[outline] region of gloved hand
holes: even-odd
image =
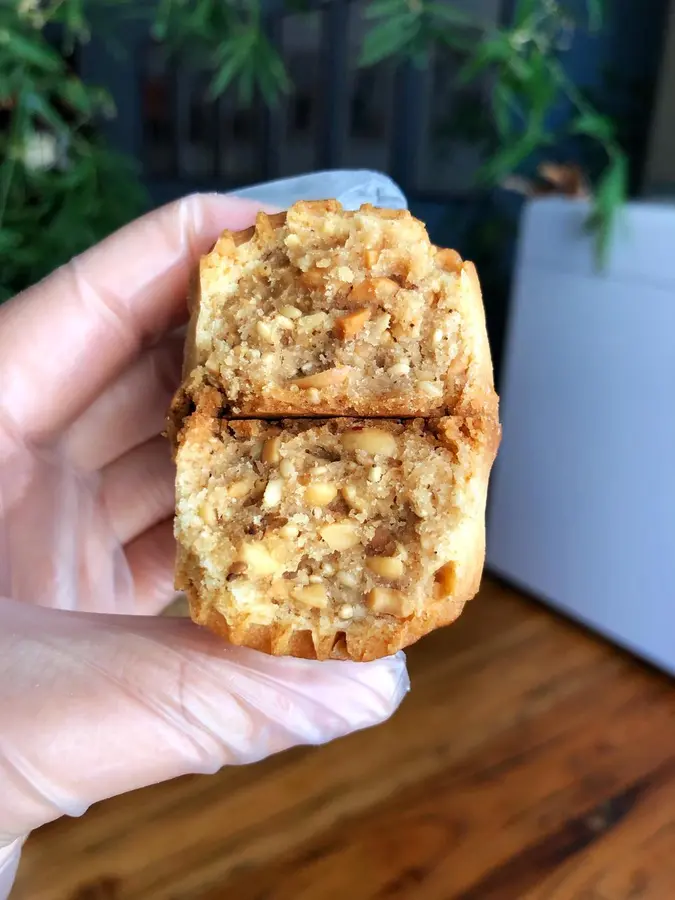
[[[175,332],[186,316],[185,301],[190,270],[224,227],[245,228],[254,220],[253,203],[217,196],[192,196],[142,218],[0,308],[0,899],[8,896],[24,838],[35,827],[63,815],[79,815],[99,799],[185,773],[212,773],[224,765],[252,762],[295,744],[317,744],[384,720],[396,709],[408,686],[403,656],[366,664],[278,659],[228,645],[186,620],[154,617],[173,596],[173,473],[167,442],[160,437],[167,405],[179,378],[182,339]]]

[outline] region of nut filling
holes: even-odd
[[[473,554],[476,521],[482,525],[484,494],[471,462],[481,430],[473,434],[466,422],[452,418],[429,420],[288,419],[280,421],[226,420],[196,416],[191,420],[177,455],[178,473],[177,537],[181,546],[198,564],[202,589],[217,597],[217,609],[227,619],[242,617],[248,627],[283,621],[291,629],[331,634],[382,621],[403,622],[448,601]]]
[[[425,227],[406,210],[389,212],[366,206],[355,212],[345,211],[336,203],[299,203],[275,218],[260,214],[256,228],[242,235],[226,232],[202,262],[194,336],[194,391],[205,381],[221,386],[232,415],[436,415],[454,412],[454,406],[472,392],[473,361],[482,348],[482,333],[477,326],[476,310],[481,308],[480,292],[472,263],[464,263],[454,251],[440,250],[430,243]]]

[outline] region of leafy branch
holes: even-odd
[[[601,266],[606,260],[617,217],[628,195],[628,160],[617,139],[614,121],[597,111],[567,75],[561,60],[579,26],[597,31],[604,19],[604,0],[588,0],[584,21],[577,20],[562,3],[551,0],[518,0],[511,25],[485,35],[477,22],[450,6],[426,0],[372,0],[365,14],[375,24],[366,36],[361,57],[361,65],[373,65],[389,57],[409,59],[416,65],[426,65],[440,46],[450,48],[464,60],[459,82],[467,85],[489,79],[491,87],[489,105],[489,132],[485,145],[488,157],[477,176],[478,184],[498,186],[542,152],[554,150],[565,138],[576,137],[604,151],[605,164],[594,180],[591,211],[586,225],[594,237],[597,261]],[[566,123],[554,129],[552,112],[567,107]]]
[[[161,0],[152,29],[153,36],[178,53],[186,51],[203,64],[205,59],[208,68],[213,74],[209,92],[210,99],[214,99],[222,94],[232,85],[236,85],[241,104],[249,106],[257,88],[267,104],[273,106],[278,102],[280,95],[290,91],[291,82],[282,58],[265,33],[262,19],[261,0],[247,0],[237,4],[221,0]]]
[[[139,0],[0,0],[0,252],[2,259],[0,298],[11,295],[136,215],[148,202],[132,162],[110,152],[100,138],[100,120],[116,114],[112,99],[105,91],[82,82],[69,62],[78,47],[88,41],[98,13],[109,8],[127,15],[142,16],[154,37],[177,56],[211,72],[210,97],[236,89],[241,104],[249,105],[257,93],[271,106],[293,88],[281,52],[267,36],[264,0],[163,0],[144,4]],[[599,261],[605,258],[616,218],[627,194],[628,164],[612,118],[602,114],[566,75],[562,60],[577,28],[598,29],[603,21],[605,0],[588,0],[584,16],[576,20],[558,0],[518,0],[512,24],[487,34],[480,22],[443,0],[370,0],[362,12],[368,25],[359,62],[368,67],[389,59],[407,59],[423,67],[439,52],[450,52],[464,60],[461,80],[468,85],[490,80],[489,131],[483,142],[488,160],[479,174],[481,184],[498,185],[542,152],[553,152],[563,139],[573,139],[602,152],[604,164],[595,175],[589,228],[594,237]],[[287,11],[302,14],[313,10],[316,0],[282,0]],[[565,125],[553,127],[551,111],[566,104],[569,111]],[[323,7],[334,0],[318,0]]]

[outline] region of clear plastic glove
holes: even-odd
[[[295,744],[318,744],[389,718],[409,687],[403,656],[366,664],[278,659],[228,645],[186,620],[154,617],[173,596],[173,475],[168,445],[160,435],[168,402],[180,374],[181,340],[176,331],[186,316],[185,301],[190,270],[224,227],[243,228],[252,223],[256,206],[246,201],[207,195],[187,198],[140,219],[0,309],[0,899],[8,896],[24,838],[33,828],[63,815],[81,815],[94,801],[182,774],[213,772],[225,765],[253,762]]]

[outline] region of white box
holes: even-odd
[[[588,206],[578,201],[549,199],[530,202],[524,213],[501,383],[504,436],[493,477],[488,524],[488,568],[670,672],[675,674],[675,209],[662,205],[632,204],[626,209],[606,272],[595,271],[591,243],[582,230]]]

